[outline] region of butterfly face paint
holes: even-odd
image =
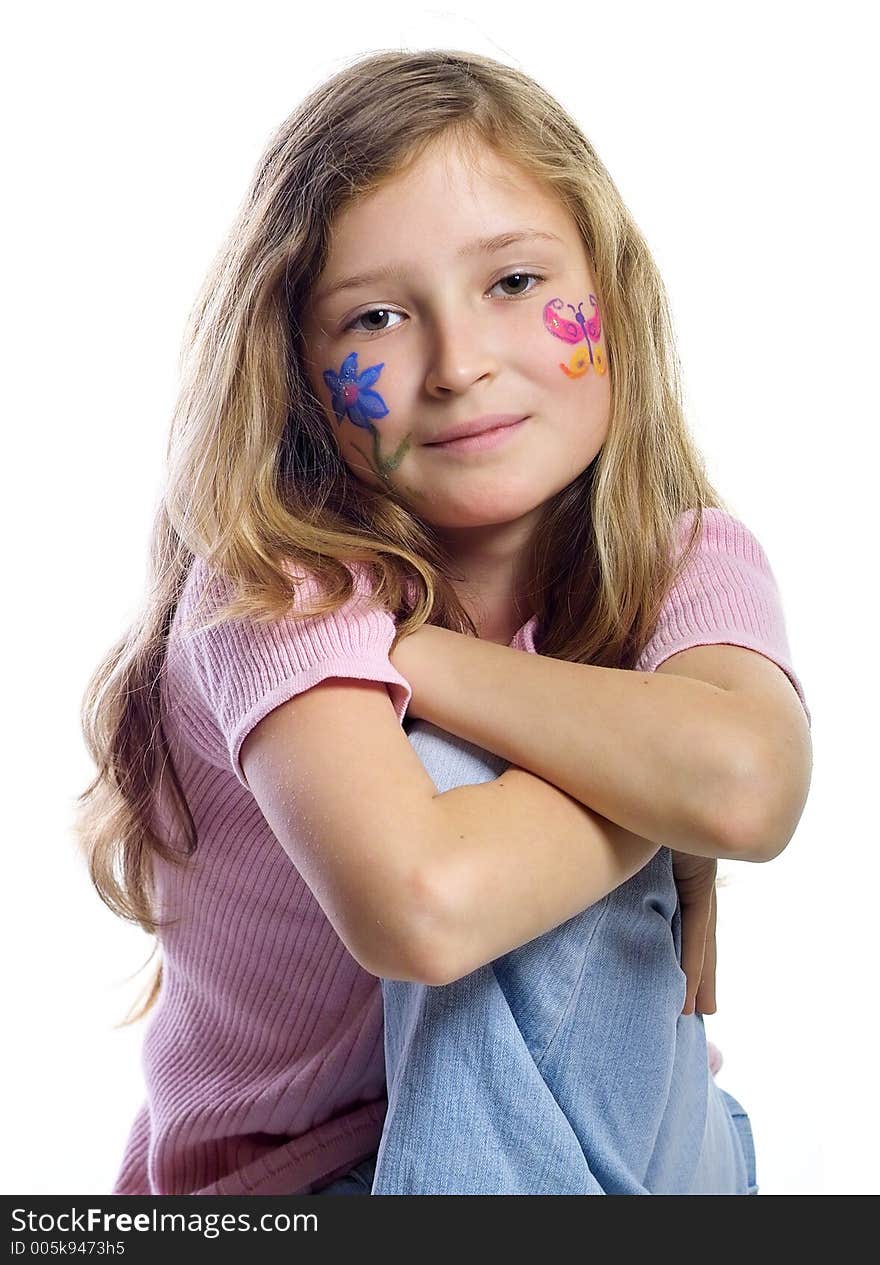
[[[572,356],[568,364],[560,362],[559,367],[568,376],[573,378],[582,377],[591,367],[600,375],[606,373],[606,363],[604,353],[597,344],[601,335],[601,320],[595,295],[589,294],[589,301],[595,311],[588,319],[582,312],[583,301],[579,302],[577,309],[558,298],[551,299],[543,309],[544,324],[549,333],[571,345],[584,339],[586,346],[577,350]],[[573,313],[574,319],[570,320],[558,314],[565,305]]]
[[[388,416],[389,410],[381,395],[372,388],[384,367],[384,362],[370,366],[358,373],[357,352],[353,351],[346,356],[338,373],[329,368],[324,370],[323,378],[331,393],[333,410],[338,424],[347,419],[356,426],[369,431],[372,436],[372,455],[367,455],[358,445],[352,445],[365,459],[383,481],[399,466],[410,446],[412,435],[406,435],[395,452],[386,459],[380,451],[380,433],[373,420]]]

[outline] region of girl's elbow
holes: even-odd
[[[410,874],[390,897],[392,907],[373,920],[373,928],[382,932],[355,955],[362,966],[376,977],[439,986],[452,982],[466,972],[460,971],[451,948],[453,919],[445,878],[423,869]],[[393,935],[386,934],[389,926],[396,927]]]
[[[378,972],[383,978],[410,981],[434,987],[444,986],[460,978],[463,973],[452,967],[449,959],[439,945],[428,945],[410,946],[389,969],[383,972]]]
[[[788,846],[795,834],[808,798],[812,768],[811,748],[808,741],[799,745],[793,743],[784,748],[777,746],[765,752],[763,758],[755,762],[751,774],[745,781],[737,800],[742,809],[737,844],[744,860],[764,862],[777,858]]]
[[[732,844],[728,841],[731,858],[740,860],[760,863],[774,860],[784,851],[793,837],[796,824],[788,820],[782,824],[777,820],[772,820],[769,815],[765,815],[747,829],[740,829]]]

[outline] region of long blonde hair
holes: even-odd
[[[152,857],[183,865],[197,846],[195,829],[161,726],[160,693],[169,629],[190,564],[197,554],[231,578],[237,597],[220,615],[272,620],[290,607],[295,593],[288,559],[317,576],[323,597],[302,614],[331,612],[353,595],[348,560],[367,564],[377,602],[396,614],[398,639],[427,621],[477,635],[450,581],[457,576],[432,527],[410,511],[392,489],[370,489],[348,470],[304,373],[299,317],[324,266],[332,220],[346,205],[399,174],[441,135],[467,146],[485,144],[554,190],[579,225],[601,295],[611,388],[611,421],[602,451],[582,474],[545,504],[541,524],[520,563],[519,588],[539,620],[540,651],[561,660],[631,668],[650,636],[669,588],[697,542],[702,506],[725,507],[710,484],[684,419],[678,360],[665,290],[653,258],[611,178],[581,130],[552,96],[519,70],[469,51],[378,51],[355,61],[310,93],[271,138],[226,240],[207,275],[186,328],[162,495],[150,538],[147,593],[138,617],[97,667],[82,701],[83,734],[98,773],[77,801],[75,832],[97,891],[110,909],[155,935],[162,924],[153,909]],[[165,792],[184,835],[184,848],[172,846],[155,806]],[[691,533],[676,564],[675,523],[686,510],[696,510]],[[125,1024],[145,1015],[158,995],[162,960],[144,1002]]]

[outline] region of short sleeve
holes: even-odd
[[[236,778],[247,788],[239,753],[246,736],[267,714],[292,697],[332,676],[385,682],[399,721],[403,720],[412,692],[409,684],[390,662],[389,653],[396,629],[393,615],[371,604],[363,570],[357,563],[353,568],[357,587],[351,599],[333,614],[304,618],[285,616],[268,623],[239,618],[227,620],[204,631],[197,627],[229,602],[234,594],[232,582],[197,556],[193,563],[180,600],[174,633],[178,655],[195,679],[188,708],[194,711],[193,694],[200,700],[205,714],[195,720],[217,727]],[[308,606],[317,591],[317,581],[307,575],[298,590],[297,600]],[[186,626],[195,611],[193,627]]]
[[[811,717],[801,682],[793,670],[780,594],[771,568],[761,544],[743,523],[717,507],[702,510],[702,533],[691,559],[667,596],[653,634],[634,665],[636,671],[652,671],[673,654],[691,647],[721,643],[735,645],[759,652],[776,663],[793,684],[811,725]],[[691,530],[693,510],[680,519],[682,546]]]

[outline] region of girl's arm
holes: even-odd
[[[750,860],[765,860],[751,824],[761,817],[754,800],[764,778],[757,779],[756,741],[747,710],[736,693],[693,678],[576,664],[532,654],[426,624],[396,645],[390,659],[414,688],[409,711],[528,770],[635,835],[696,856]]]
[[[279,705],[253,727],[241,747],[241,767],[261,811],[353,957],[374,975],[441,985],[453,981],[555,927],[601,899],[639,871],[659,849],[656,843],[636,837],[526,770],[508,769],[497,779],[439,793],[401,727],[383,682],[329,678]]]
[[[276,707],[250,730],[241,747],[241,769],[262,813],[354,958],[374,975],[441,985],[456,980],[567,921],[633,877],[658,852],[658,844],[632,834],[531,773],[510,767],[496,780],[439,792],[400,725],[384,682],[330,677]],[[682,902],[682,965],[687,977],[686,1014],[701,984],[706,925],[700,918],[700,891],[688,890]],[[692,888],[699,877],[690,866]]]
[[[435,797],[435,907],[442,910],[443,941],[429,983],[450,983],[543,934],[592,905],[638,873],[660,849],[658,844],[630,833],[524,769],[511,768],[492,781],[453,788]],[[696,992],[697,978],[688,982],[690,991]]]

